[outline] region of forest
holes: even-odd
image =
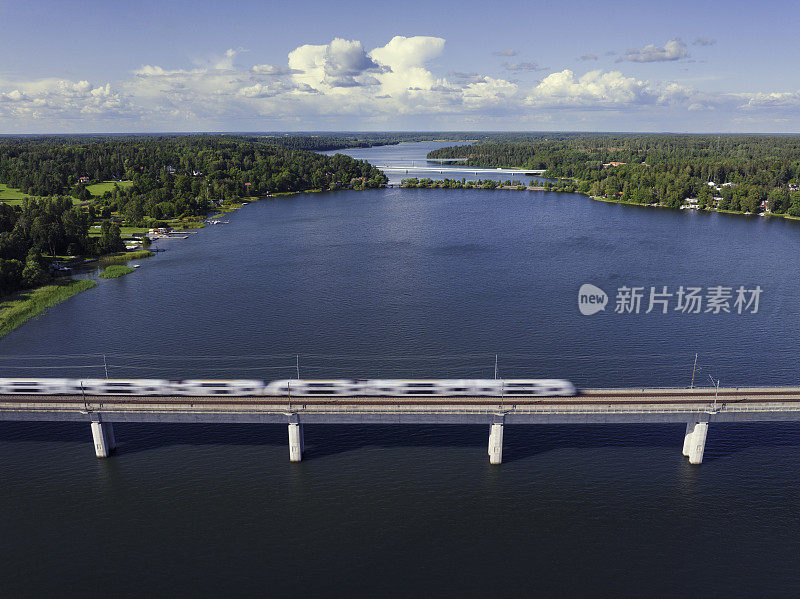
[[[525,169],[545,169],[550,188],[637,203],[679,207],[689,198],[697,199],[698,207],[749,213],[767,212],[800,217],[800,136],[756,135],[588,134],[543,134],[529,134],[525,141],[503,140],[500,134],[488,141],[467,145],[446,147],[429,153],[428,158],[463,158],[468,165],[479,167],[517,167]]]
[[[48,262],[58,256],[96,256],[125,249],[120,236],[120,225],[139,227],[160,226],[164,220],[202,217],[216,207],[240,200],[300,191],[373,188],[384,185],[388,178],[371,164],[340,154],[328,156],[290,146],[303,144],[292,141],[230,135],[187,135],[179,136],[124,136],[0,137],[0,183],[32,196],[17,205],[0,204],[0,296],[42,284],[48,277]],[[91,195],[88,186],[105,181],[117,182],[100,196]],[[88,235],[91,225],[100,225],[100,237]],[[338,142],[329,138],[326,143],[351,143],[355,140],[339,138]],[[306,146],[317,148],[316,143],[306,140]]]

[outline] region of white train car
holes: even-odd
[[[576,395],[577,390],[569,381],[561,379],[347,379],[312,380],[297,379],[273,381],[266,385],[263,394],[273,396],[368,396],[389,397],[440,396],[569,396]]]
[[[72,379],[67,379],[47,378],[43,379],[23,378],[0,378],[0,394],[50,395],[54,395],[75,394],[74,390],[76,381]]]
[[[169,382],[170,395],[199,396],[251,396],[264,394],[265,382],[258,380],[181,380]]]
[[[354,396],[363,395],[365,380],[346,379],[310,380],[298,379],[272,381],[265,386],[264,394],[270,396]]]
[[[119,395],[142,396],[156,396],[169,394],[169,384],[168,380],[150,379],[84,379],[73,381],[73,393],[92,395]]]
[[[153,396],[286,396],[310,397],[317,396],[342,397],[369,396],[388,397],[441,397],[464,396],[495,397],[536,396],[571,396],[577,394],[577,390],[569,381],[561,379],[328,379],[316,380],[298,379],[273,381],[268,383],[258,380],[177,380],[171,381],[159,379],[54,379],[0,378],[0,394],[51,395],[76,395],[103,396],[108,395]]]

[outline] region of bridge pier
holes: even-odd
[[[503,423],[494,423],[490,425],[490,431],[488,448],[488,452],[490,459],[490,464],[502,464],[503,440]]]
[[[704,451],[708,429],[708,422],[699,422],[694,425],[694,431],[692,437],[689,453],[689,460],[690,464],[701,464],[703,459]]]
[[[91,421],[91,428],[96,455],[99,459],[108,457],[110,453],[116,446],[115,438],[113,430],[113,424],[109,422]]]
[[[304,438],[303,425],[296,422],[290,422],[288,425],[289,447],[289,452],[290,462],[300,462],[302,458],[302,454],[304,450]]]
[[[695,429],[696,423],[692,421],[687,423],[685,434],[683,449],[683,456],[689,457],[692,440]]]

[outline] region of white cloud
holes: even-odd
[[[697,122],[704,129],[710,117],[733,120],[747,114],[752,121],[781,118],[800,124],[800,92],[771,92],[740,94],[706,93],[679,83],[638,79],[618,71],[591,70],[581,74],[567,69],[547,74],[538,84],[526,85],[482,72],[437,72],[434,61],[444,53],[445,39],[430,36],[396,37],[371,50],[358,41],[336,38],[326,44],[301,45],[289,52],[285,63],[268,63],[256,56],[249,65],[238,64],[244,51],[232,49],[187,68],[146,63],[114,83],[50,78],[30,81],[0,81],[0,131],[67,130],[251,129],[286,128],[293,122],[297,128],[363,126],[364,122],[389,128],[405,121],[434,127],[485,126],[520,127],[530,123],[550,123],[568,128],[614,127],[613,117],[627,130],[641,123]],[[649,47],[629,52],[629,56],[659,60],[677,53],[668,43],[662,48]],[[539,69],[538,64],[525,62],[505,65],[511,71]],[[584,55],[587,60],[596,60],[596,55]],[[689,120],[699,110],[702,115]]]
[[[381,67],[366,54],[360,41],[351,41],[335,37],[330,44],[320,45],[302,45],[289,54],[289,67],[294,74],[295,80],[322,91],[335,87],[351,87],[373,84],[375,79],[368,74],[382,71]]]
[[[369,54],[373,60],[390,68],[394,71],[400,71],[420,67],[437,57],[443,52],[445,42],[443,38],[424,36],[407,37],[403,36],[396,36],[385,46],[372,50]]]
[[[800,108],[800,91],[795,92],[785,92],[759,93],[752,94],[743,97],[747,100],[740,107],[747,110],[764,109],[795,109]]]
[[[678,37],[669,41],[663,46],[657,46],[650,44],[640,49],[631,49],[627,50],[625,57],[628,61],[637,62],[652,62],[673,61],[688,57],[687,47]]]
[[[625,105],[651,103],[656,99],[648,89],[646,82],[622,75],[618,70],[604,73],[600,70],[593,70],[577,78],[572,70],[567,69],[560,72],[548,75],[532,91],[527,98],[526,102],[531,105],[540,106],[573,107],[619,107]]]
[[[29,119],[34,121],[49,120],[70,120],[80,118],[117,117],[125,118],[135,115],[137,111],[110,83],[96,86],[85,80],[73,81],[62,79],[42,79],[32,81],[11,83],[0,81],[0,90],[4,89],[8,91],[0,91],[0,119]]]

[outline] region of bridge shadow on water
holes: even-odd
[[[558,449],[583,449],[623,447],[664,447],[680,451],[683,443],[684,424],[641,424],[619,425],[506,425],[504,433],[504,462],[517,461]],[[444,447],[487,449],[489,425],[320,425],[305,425],[305,461],[367,448],[429,448]],[[115,423],[115,432],[118,448],[115,454],[121,456],[172,446],[264,446],[287,447],[289,438],[285,424],[191,424]],[[800,423],[711,424],[704,461],[708,462],[752,448],[800,446]],[[16,443],[93,443],[88,422],[18,422],[0,421],[0,444],[9,445]]]

